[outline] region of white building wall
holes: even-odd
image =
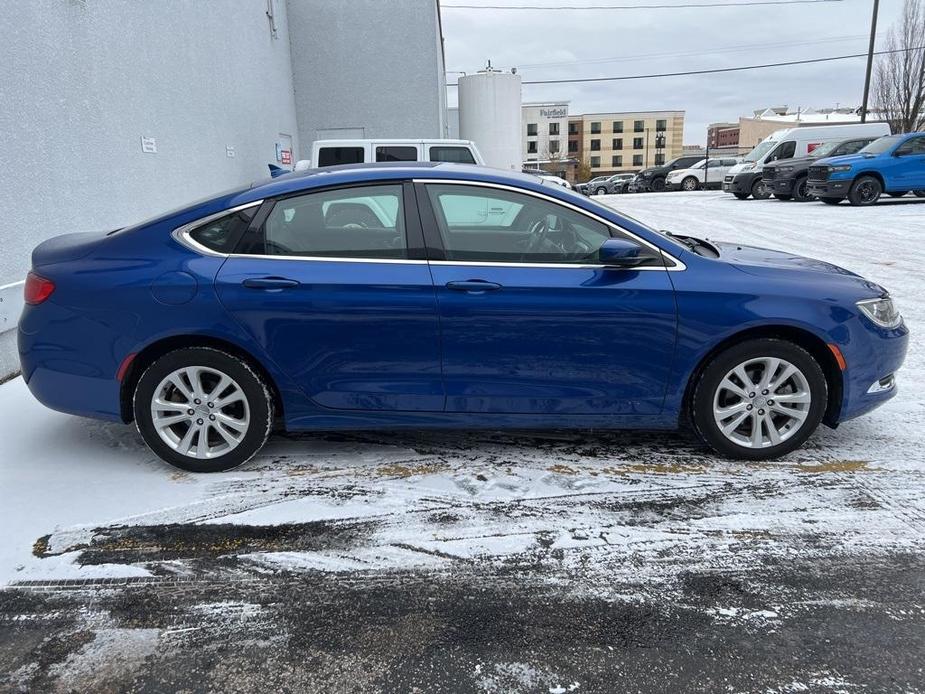
[[[523,162],[529,166],[538,162],[545,162],[551,159],[563,159],[568,157],[568,100],[557,102],[525,103],[522,108],[521,143]],[[558,128],[558,134],[550,134],[550,123],[556,124]],[[536,135],[529,135],[529,125],[536,125],[537,129]],[[549,144],[553,141],[558,143],[558,152],[552,151],[556,149]],[[530,151],[530,142],[535,143],[535,152]]]

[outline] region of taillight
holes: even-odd
[[[24,293],[25,302],[32,305],[41,304],[54,292],[55,286],[53,282],[30,271],[28,274],[25,282]]]

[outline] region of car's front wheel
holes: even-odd
[[[851,205],[856,206],[867,206],[875,204],[879,199],[883,191],[883,187],[879,180],[873,176],[866,175],[858,177],[851,186],[848,195],[848,199]]]
[[[689,176],[684,178],[681,185],[682,189],[686,191],[694,191],[699,190],[700,184],[697,178],[693,176]]]
[[[607,189],[604,187],[599,187],[594,190],[594,194],[598,195],[602,195],[607,193]]]
[[[790,342],[769,338],[749,340],[730,347],[713,358],[703,369],[692,398],[692,418],[697,431],[704,441],[721,454],[734,458],[752,460],[776,458],[797,448],[816,430],[827,407],[827,383],[820,365],[806,350]]]
[[[763,180],[759,179],[752,184],[751,193],[752,197],[756,200],[765,200],[770,198],[771,192],[766,185]]]
[[[273,420],[273,401],[264,379],[242,359],[217,349],[202,347],[176,349],[159,358],[143,372],[136,387],[133,402],[136,425],[147,445],[161,458],[172,465],[193,472],[213,472],[229,470],[243,464],[259,451],[268,438]]]
[[[666,186],[665,178],[661,177],[656,177],[658,178],[653,179],[650,185],[650,190],[654,192],[661,192],[665,190],[665,184]]]
[[[812,200],[813,196],[808,193],[808,176],[800,176],[795,182],[793,188],[793,199],[797,202],[806,202]]]

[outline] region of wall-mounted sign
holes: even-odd
[[[283,148],[280,152],[280,162],[285,165],[291,165],[292,161],[291,151]]]
[[[226,156],[230,158],[234,158],[235,156],[235,150],[234,146],[230,145],[226,145]]]
[[[156,139],[152,137],[141,136],[141,145],[143,153],[157,153]]]
[[[276,142],[275,144],[276,158],[276,162],[281,163],[282,161],[282,145],[280,142]]]
[[[552,109],[540,109],[540,113],[541,117],[552,118],[562,118],[567,117],[567,108],[556,108]]]

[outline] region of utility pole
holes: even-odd
[[[873,4],[869,46],[862,106],[861,107],[861,123],[865,123],[867,119],[869,93],[874,52],[875,44],[879,5],[879,0],[873,0]]]

